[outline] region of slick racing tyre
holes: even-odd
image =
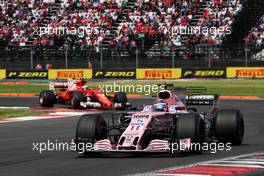
[[[72,98],[71,101],[71,105],[73,109],[81,109],[81,102],[84,102],[85,101],[85,97],[84,97],[83,93],[79,92],[73,92]]]
[[[201,147],[203,142],[204,142],[205,136],[205,128],[204,121],[200,115],[196,113],[188,113],[186,114],[181,114],[179,118],[178,118],[176,122],[176,126],[175,130],[174,139],[177,140],[186,138],[190,138],[192,144],[198,144],[194,146],[196,147],[192,147],[189,151],[196,153],[201,153],[202,151]]]
[[[229,142],[233,144],[231,145],[241,145],[243,141],[244,133],[244,122],[243,117],[240,111],[238,110],[219,110],[214,120],[215,136],[218,139],[223,142]]]
[[[125,92],[116,92],[114,96],[114,103],[119,103],[126,104],[127,102],[127,96]]]
[[[88,114],[81,116],[77,124],[76,133],[76,139],[81,141],[84,140],[89,143],[94,144],[97,140],[106,139],[107,137],[107,126],[106,122],[100,115],[96,114]]]
[[[39,102],[41,107],[53,107],[55,103],[56,99],[56,97],[53,91],[49,90],[45,90],[41,91],[41,92],[39,96]]]

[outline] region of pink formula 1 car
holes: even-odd
[[[142,111],[121,113],[117,118],[111,118],[110,123],[104,118],[102,114],[83,115],[79,120],[77,126],[75,144],[89,144],[90,147],[86,148],[86,153],[93,152],[160,152],[191,151],[200,152],[204,149],[200,147],[205,143],[220,142],[226,144],[239,145],[243,142],[244,128],[244,124],[243,117],[240,111],[232,109],[219,110],[219,100],[217,95],[195,94],[187,95],[187,88],[177,88],[170,85],[166,85],[164,90],[160,91],[156,101],[151,105],[145,106]],[[211,105],[209,112],[198,112],[195,105]]]

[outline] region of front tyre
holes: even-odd
[[[49,90],[45,90],[41,91],[41,92],[39,96],[39,102],[41,107],[53,107],[55,103],[56,99],[56,97],[53,91]]]
[[[107,126],[106,122],[100,115],[96,114],[87,114],[82,116],[81,116],[77,124],[76,133],[76,140],[79,141],[85,141],[90,143],[93,144],[97,141],[99,140],[106,139],[107,137]]]
[[[214,120],[214,125],[215,137],[222,141],[226,143],[231,141],[232,145],[241,145],[243,141],[244,133],[244,123],[243,116],[239,110],[235,110],[231,109],[232,110],[219,110]]]

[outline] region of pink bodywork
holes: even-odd
[[[168,92],[170,95],[170,97],[166,99],[162,99],[158,97],[158,98],[154,103],[154,104],[157,103],[162,102],[167,104],[169,108],[173,106],[174,107],[178,107],[178,108],[180,107],[184,109],[185,108],[186,110],[186,105],[181,101],[178,95],[172,93],[172,92],[168,90],[164,90],[159,93]]]
[[[148,127],[150,123],[156,123],[152,122],[153,118],[153,117],[168,114],[167,112],[154,112],[150,114],[144,112],[140,112],[140,113],[135,114],[131,117],[131,121],[129,125],[123,133],[119,139],[118,143],[113,145],[111,143],[109,139],[105,139],[97,141],[94,145],[94,150],[97,151],[150,151],[161,151],[165,152],[170,150],[170,145],[169,141],[165,140],[155,139],[151,141],[150,142],[148,146],[143,150],[140,144],[141,139],[143,136],[145,131]],[[167,123],[168,125],[172,124],[172,120],[167,118],[163,118],[159,120],[163,121],[161,122],[156,122],[157,123],[166,125]]]
[[[117,149],[124,148],[129,148],[134,147],[136,151],[137,150],[142,150],[142,148],[139,142],[143,136],[146,129],[149,125],[150,123],[154,123],[156,122],[152,122],[154,116],[162,116],[167,114],[167,112],[154,112],[150,114],[148,113],[142,112],[140,113],[135,114],[131,117],[131,121],[129,125],[125,131],[124,131],[119,140],[117,147]],[[164,118],[158,123],[166,125],[167,124],[172,124],[172,123],[171,119],[166,119]],[[162,146],[158,146],[161,148],[167,149],[169,144],[168,144],[167,140],[165,143],[162,143]],[[153,147],[156,147],[154,143],[152,143]],[[123,142],[120,141],[124,140],[123,141]],[[156,144],[159,145],[161,144]]]
[[[170,93],[170,97],[166,99],[162,99],[158,97],[158,99],[153,103],[160,103],[160,102],[168,104],[168,111],[164,112],[159,111],[155,111],[152,105],[145,106],[143,110],[132,115],[130,124],[128,126],[119,139],[118,143],[112,146],[110,140],[106,139],[102,140],[96,142],[94,150],[104,150],[109,151],[113,150],[118,151],[124,150],[145,151],[169,151],[170,147],[169,141],[165,140],[155,139],[151,141],[147,147],[143,150],[140,144],[140,142],[144,134],[150,123],[162,125],[170,125],[173,123],[172,118],[168,118],[168,116],[177,114],[176,108],[180,108],[182,113],[186,111],[186,107],[184,103],[180,101],[179,97],[175,94],[174,94],[167,90],[163,90]],[[165,127],[158,127],[157,131],[158,130],[163,130],[161,129]]]

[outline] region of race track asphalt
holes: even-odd
[[[225,100],[220,102],[223,108],[238,108],[244,113],[245,124],[246,130],[244,144],[241,146],[232,147],[231,151],[218,152],[214,154],[206,153],[199,155],[192,155],[183,157],[179,156],[173,156],[165,154],[137,156],[129,155],[106,155],[83,157],[75,153],[68,151],[47,151],[41,154],[33,150],[33,143],[50,141],[69,142],[74,138],[76,124],[79,117],[69,117],[63,118],[20,122],[8,123],[4,123],[0,124],[0,176],[10,176],[17,175],[21,176],[38,175],[52,175],[56,176],[61,175],[95,176],[106,175],[119,175],[141,173],[169,167],[185,165],[209,160],[213,160],[248,153],[264,151],[264,101],[258,101],[252,100],[248,101],[236,100]],[[38,106],[37,98],[10,98],[0,97],[0,106]],[[139,106],[151,103],[151,99],[137,100],[131,100]]]

